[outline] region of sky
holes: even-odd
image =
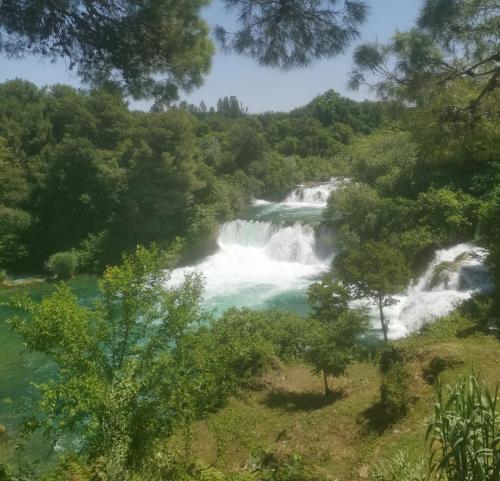
[[[189,94],[183,94],[181,98],[197,105],[203,100],[207,106],[215,106],[218,98],[234,95],[253,113],[268,111],[287,111],[305,104],[318,95],[330,89],[334,89],[343,95],[359,100],[373,97],[367,89],[356,92],[348,91],[346,87],[352,65],[352,53],[355,46],[362,42],[378,40],[382,42],[387,41],[396,30],[406,30],[413,25],[417,15],[421,0],[369,0],[370,12],[368,20],[362,29],[362,37],[345,54],[335,58],[319,61],[308,67],[288,72],[282,72],[271,68],[258,66],[253,60],[240,56],[217,52],[213,59],[212,68],[202,87]],[[61,83],[80,86],[79,79],[70,73],[62,61],[54,64],[46,60],[31,57],[20,60],[12,60],[0,57],[0,82],[15,78],[26,79],[40,86]],[[219,0],[215,0],[212,5],[204,10],[203,15],[210,25],[222,24],[226,25],[232,21]],[[130,107],[148,110],[150,102],[132,102]]]

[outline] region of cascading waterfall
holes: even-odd
[[[332,255],[321,242],[312,225],[302,222],[282,222],[278,213],[285,211],[320,213],[327,196],[336,187],[336,182],[333,181],[308,187],[298,186],[303,194],[290,194],[287,198],[295,198],[294,202],[272,203],[264,201],[255,201],[254,206],[259,209],[254,214],[255,219],[245,220],[239,219],[223,224],[220,229],[218,240],[218,251],[205,259],[197,265],[174,270],[170,282],[174,284],[181,282],[185,274],[195,270],[202,275],[205,281],[205,302],[207,306],[221,312],[231,306],[246,306],[255,308],[272,307],[290,307],[302,312],[307,309],[306,294],[307,286],[329,269]],[[265,221],[255,220],[265,213],[277,213],[274,219]]]
[[[322,183],[311,186],[300,185],[290,192],[283,203],[285,205],[292,206],[296,204],[299,206],[309,205],[310,206],[325,207],[329,196],[331,192],[340,186],[345,181],[342,179],[331,178],[330,182]]]
[[[330,244],[332,237],[330,232],[318,231],[306,222],[317,222],[331,192],[344,184],[348,180],[332,179],[326,183],[297,187],[280,203],[257,200],[253,202],[252,215],[248,220],[239,219],[222,225],[218,237],[218,251],[194,266],[175,269],[169,283],[178,284],[191,271],[198,271],[205,280],[205,305],[220,313],[230,307],[279,308],[293,310],[304,313],[308,310],[306,295],[307,287],[329,269],[335,248]],[[396,305],[386,309],[386,315],[390,322],[390,336],[395,338],[417,329],[423,324],[448,313],[460,302],[470,297],[474,292],[488,290],[491,286],[491,281],[484,263],[486,251],[469,244],[460,244],[451,248],[438,250],[423,276],[411,285],[405,294],[396,297],[399,301]],[[378,329],[379,323],[374,310],[373,325]]]
[[[485,263],[487,253],[484,249],[465,243],[436,251],[435,257],[419,280],[409,287],[406,295],[398,297],[399,303],[388,310],[388,317],[391,321],[391,337],[398,337],[417,329],[423,325],[451,312],[459,303],[469,298],[476,292],[488,292],[492,287],[492,280]]]

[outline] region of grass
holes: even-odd
[[[286,365],[265,374],[257,382],[231,401],[226,408],[193,426],[189,455],[207,464],[216,466],[222,471],[235,472],[249,465],[262,452],[272,452],[279,457],[297,453],[309,465],[332,480],[351,481],[367,478],[372,468],[382,460],[395,456],[402,450],[417,463],[426,452],[424,447],[426,431],[435,400],[434,384],[439,376],[443,383],[454,383],[460,376],[469,374],[474,369],[493,391],[500,378],[500,341],[476,331],[474,323],[466,316],[457,313],[439,321],[422,332],[396,342],[407,353],[411,390],[412,404],[409,415],[395,424],[385,426],[379,412],[380,375],[376,363],[359,363],[350,367],[347,377],[335,380],[335,396],[324,398],[322,379],[313,376],[307,367],[299,364]],[[179,446],[182,441],[179,434],[171,442]]]

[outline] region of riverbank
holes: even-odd
[[[335,381],[335,394],[330,398],[324,398],[321,378],[312,375],[306,366],[298,364],[280,366],[264,375],[245,391],[231,401],[227,407],[208,419],[194,425],[192,435],[193,442],[190,455],[205,465],[213,465],[223,472],[238,472],[249,467],[265,452],[283,460],[289,454],[298,455],[312,469],[332,480],[355,481],[368,478],[373,467],[383,459],[388,459],[403,450],[412,461],[419,462],[427,453],[425,446],[425,434],[435,397],[436,376],[445,384],[453,384],[460,376],[469,374],[473,369],[492,390],[500,379],[500,367],[498,363],[500,344],[494,337],[483,334],[477,327],[477,319],[467,314],[455,312],[420,332],[394,342],[395,346],[404,352],[410,379],[411,406],[408,416],[392,424],[383,424],[379,413],[380,373],[376,363],[357,363],[350,367],[347,377]],[[180,435],[169,443],[169,449],[181,449],[184,439]]]

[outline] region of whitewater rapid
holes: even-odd
[[[284,308],[288,305],[302,313],[307,310],[306,295],[307,287],[329,270],[333,254],[322,246],[313,226],[301,221],[285,222],[278,220],[256,220],[262,216],[274,216],[279,220],[279,214],[285,211],[289,214],[299,212],[313,215],[320,214],[326,203],[329,195],[339,185],[337,180],[311,186],[297,186],[282,203],[273,203],[257,199],[253,204],[259,208],[254,219],[239,219],[222,224],[217,241],[219,250],[196,265],[173,270],[170,283],[178,284],[188,272],[197,272],[201,274],[205,283],[204,301],[206,306],[220,313],[229,307],[276,308]]]
[[[270,308],[288,309],[301,313],[308,312],[306,291],[309,285],[330,270],[335,248],[322,242],[324,235],[318,228],[318,221],[332,191],[342,187],[348,181],[341,179],[333,179],[328,182],[307,186],[301,185],[292,190],[282,202],[254,201],[251,218],[239,219],[221,225],[217,242],[219,249],[196,265],[175,269],[172,273],[168,284],[179,285],[187,273],[198,272],[205,281],[204,305],[219,314],[231,307]],[[490,290],[491,282],[485,263],[486,251],[471,244],[460,244],[453,247],[436,251],[434,258],[423,275],[412,283],[405,292],[395,297],[398,301],[394,306],[386,308],[386,316],[390,322],[389,333],[390,338],[398,338],[453,310],[455,306],[477,292]],[[359,301],[354,304],[365,304],[371,309],[374,329],[379,329],[378,311],[367,301]],[[325,236],[331,239],[331,232]]]
[[[423,275],[409,286],[405,294],[395,297],[399,302],[394,306],[387,308],[387,316],[390,321],[390,337],[394,338],[401,337],[420,328],[425,324],[433,321],[449,313],[462,302],[468,299],[475,293],[492,291],[492,279],[485,263],[487,251],[472,244],[462,243],[449,248],[437,250],[432,260]]]

